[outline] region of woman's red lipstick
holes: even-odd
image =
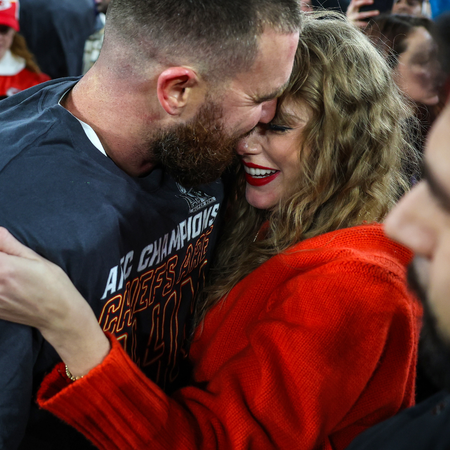
[[[247,183],[253,186],[262,186],[267,184],[274,180],[278,176],[280,172],[276,170],[273,174],[266,176],[253,176],[246,171],[245,174],[245,178]],[[248,167],[248,168],[264,170],[273,172],[276,169],[261,166],[251,163],[245,162],[243,161],[244,166]]]

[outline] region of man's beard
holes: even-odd
[[[240,137],[236,136],[230,136],[223,131],[222,116],[222,108],[209,100],[200,110],[196,117],[188,123],[157,132],[153,135],[150,150],[156,162],[162,164],[174,179],[185,187],[192,187],[215,181],[234,160],[236,145]]]
[[[443,388],[450,391],[450,345],[447,340],[442,336],[439,330],[436,317],[431,306],[425,289],[419,281],[420,278],[417,273],[415,264],[411,264],[408,268],[408,283],[411,289],[415,293],[422,303],[424,311],[423,320],[419,346],[419,363],[422,369],[425,373],[438,388]]]

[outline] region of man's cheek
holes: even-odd
[[[448,272],[450,265],[450,241],[445,244],[442,241],[438,246],[429,267],[429,287],[428,292],[429,302],[438,322],[438,326],[442,334],[450,341],[450,277]]]

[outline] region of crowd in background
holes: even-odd
[[[110,0],[82,0],[75,2],[67,0],[19,0],[3,0],[0,5],[0,98],[4,98],[29,87],[50,79],[84,74],[97,60],[102,45],[105,16]],[[411,132],[418,148],[422,147],[424,139],[431,124],[441,109],[446,95],[437,57],[438,49],[433,37],[433,19],[450,7],[445,1],[407,0],[394,0],[391,11],[381,12],[371,6],[374,0],[339,0],[319,2],[315,0],[302,0],[301,5],[304,12],[323,7],[345,13],[350,21],[366,32],[389,62],[395,79],[402,90],[413,103],[421,129],[412,127]],[[413,183],[419,175],[412,174]]]
[[[0,3],[0,77],[0,98],[6,97],[44,81],[62,77],[79,76],[86,72],[97,58],[101,45],[105,14],[109,0],[81,0],[74,2],[67,0],[55,1],[35,0],[3,0]]]

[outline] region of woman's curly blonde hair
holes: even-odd
[[[236,180],[231,207],[232,214],[218,252],[212,273],[212,283],[206,288],[198,305],[197,324],[202,320],[207,310],[221,299],[242,279],[271,257],[306,239],[339,229],[383,220],[400,195],[409,189],[408,175],[402,170],[405,160],[418,162],[415,151],[405,138],[412,114],[408,105],[392,79],[391,72],[385,61],[364,34],[337,13],[321,12],[306,15],[301,33],[292,76],[288,87],[279,102],[277,116],[273,122],[283,121],[283,104],[288,101],[290,105],[300,102],[309,109],[310,118],[303,129],[303,138],[299,146],[299,158],[300,168],[296,185],[277,207],[270,211],[257,210],[245,201],[245,182],[241,165],[236,170]],[[263,239],[254,240],[261,226],[268,220],[268,226]]]

